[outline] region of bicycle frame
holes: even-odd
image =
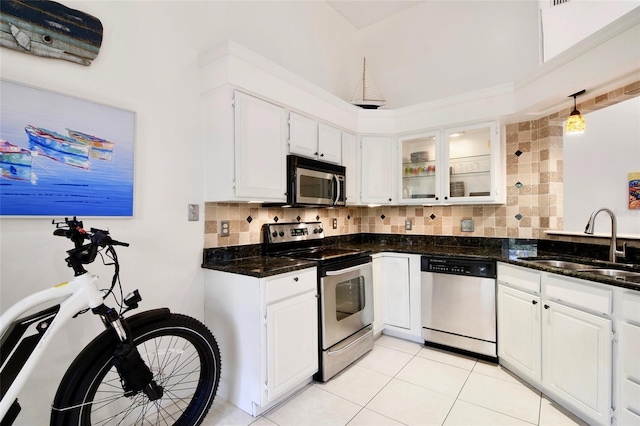
[[[18,394],[33,371],[37,363],[44,353],[56,332],[63,328],[67,321],[83,310],[95,308],[103,304],[103,294],[96,286],[97,277],[87,273],[74,277],[71,281],[58,284],[52,288],[35,293],[21,300],[12,306],[0,316],[0,326],[2,342],[2,352],[3,358],[0,373],[4,393],[0,402],[0,419],[3,419],[16,399]],[[59,310],[40,311],[45,315],[38,317],[28,326],[35,324],[40,337],[31,341],[32,346],[22,350],[19,344],[14,344],[9,353],[5,353],[5,344],[25,313],[41,304],[66,297],[59,305]],[[15,377],[6,389],[6,377]],[[15,370],[18,365],[19,372],[7,370]],[[29,330],[23,329],[24,335]],[[30,337],[24,337],[23,342]]]

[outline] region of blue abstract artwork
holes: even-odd
[[[108,216],[133,217],[135,116],[132,112],[0,79],[0,216]]]

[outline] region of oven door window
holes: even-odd
[[[338,283],[335,289],[336,311],[336,320],[340,321],[363,310],[365,306],[365,281],[363,276],[359,276],[352,279]]]

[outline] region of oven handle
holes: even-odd
[[[334,207],[338,202],[340,199],[340,183],[338,177],[338,175],[334,174],[333,176],[334,182],[335,180],[336,196],[333,202]]]
[[[343,269],[335,271],[326,271],[326,276],[332,276],[339,275],[350,272],[358,270],[364,268],[362,267],[368,264],[360,264],[362,265],[358,265]]]

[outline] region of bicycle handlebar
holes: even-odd
[[[51,221],[56,227],[53,233],[56,236],[66,237],[74,242],[76,248],[66,251],[70,256],[66,259],[69,266],[73,268],[77,275],[86,272],[81,264],[89,264],[94,261],[100,248],[107,247],[113,250],[112,246],[123,246],[128,247],[129,243],[117,241],[111,238],[109,231],[92,228],[88,231],[84,229],[82,221],[78,221],[76,217],[72,219],[67,218],[62,222]],[[85,245],[85,240],[91,240]]]

